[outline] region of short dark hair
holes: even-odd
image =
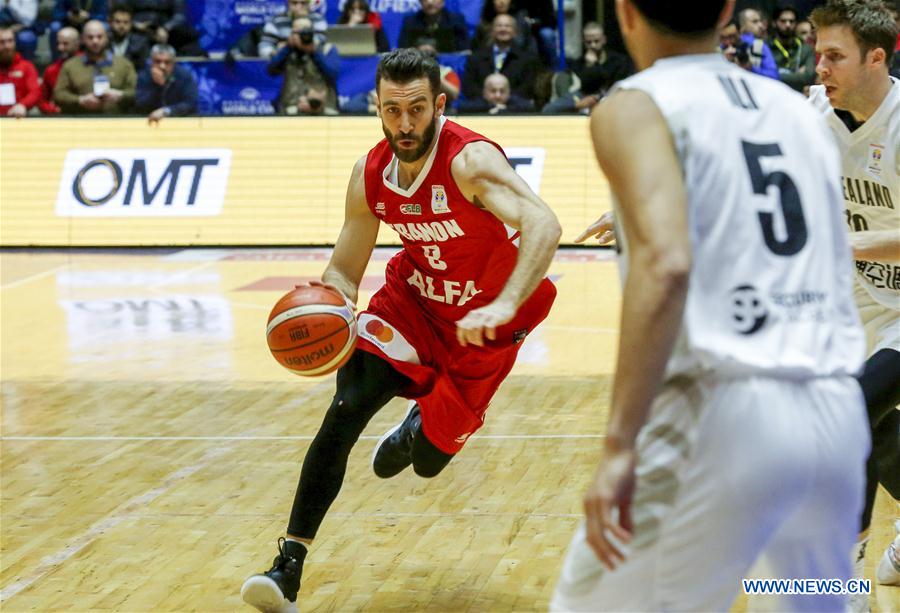
[[[380,91],[380,84],[383,79],[402,84],[408,83],[420,78],[427,78],[435,98],[440,92],[441,79],[439,63],[433,57],[415,48],[395,49],[381,57],[377,67],[375,81],[376,91]]]
[[[116,13],[127,13],[129,16],[133,16],[133,11],[130,6],[122,4],[115,4],[110,8],[109,13],[110,17]]]
[[[795,19],[799,20],[799,14],[796,8],[792,5],[788,4],[779,5],[774,12],[773,19],[777,21],[783,13],[788,12],[793,12]]]
[[[896,21],[888,6],[882,0],[829,0],[825,6],[814,10],[810,18],[816,29],[833,26],[849,26],[860,48],[863,59],[871,49],[881,48],[885,51],[887,67],[891,65],[898,34]]]
[[[694,0],[691,4],[690,9],[686,9],[683,3],[669,0],[630,0],[647,20],[658,30],[664,33],[693,38],[708,35],[714,31],[718,23],[718,19],[725,5],[725,0]]]

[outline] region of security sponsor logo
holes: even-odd
[[[75,149],[67,153],[60,182],[56,205],[56,214],[61,217],[145,217],[216,216],[222,212],[231,161],[231,149],[105,149],[101,150]]]
[[[410,203],[400,204],[400,212],[407,215],[422,215],[422,209],[421,205],[417,204]]]
[[[768,317],[768,312],[757,289],[751,285],[742,285],[733,289],[730,294],[732,321],[733,329],[743,335],[751,335],[760,330],[766,322]]]

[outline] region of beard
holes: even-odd
[[[421,136],[412,133],[407,135],[400,133],[396,134],[392,134],[383,123],[383,131],[388,142],[395,156],[402,162],[407,163],[411,163],[420,159],[430,147],[434,139],[436,132],[435,118],[433,114],[432,120]],[[413,149],[405,149],[399,148],[398,140],[413,140],[418,142],[418,146]]]

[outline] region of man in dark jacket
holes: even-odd
[[[816,77],[816,63],[814,50],[807,45],[796,35],[797,11],[791,6],[786,5],[777,9],[775,15],[775,34],[767,41],[776,63],[781,81],[796,90],[802,92],[804,87],[814,84]]]
[[[138,77],[136,92],[136,106],[139,111],[148,113],[148,122],[153,123],[159,122],[163,117],[192,115],[196,113],[198,90],[197,84],[190,70],[175,63],[175,49],[169,45],[157,44],[152,48],[150,66],[141,71]]]
[[[123,5],[112,7],[109,20],[110,40],[110,49],[115,56],[122,56],[132,62],[138,72],[144,68],[150,52],[149,38],[132,32],[132,16],[131,9]]]
[[[589,112],[616,82],[631,75],[634,71],[633,64],[628,56],[606,47],[606,37],[602,26],[594,21],[584,25],[583,34],[584,51],[581,59],[570,63],[571,72],[563,72],[555,74],[553,80],[553,92],[551,100],[542,110],[547,114],[582,112]]]
[[[507,14],[498,14],[494,20],[492,30],[492,44],[473,53],[467,61],[462,83],[464,96],[469,99],[480,98],[485,80],[491,73],[500,73],[508,78],[512,94],[527,100],[533,100],[535,79],[542,69],[541,61],[534,53],[516,47],[513,43],[516,36],[516,23],[514,18]]]
[[[469,48],[468,30],[463,16],[457,13],[453,13],[444,8],[444,0],[420,0],[422,9],[415,13],[404,18],[399,39],[398,48],[415,47],[420,44],[421,39],[432,39],[439,53],[448,53],[464,51]]]

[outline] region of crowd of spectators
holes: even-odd
[[[187,16],[186,0],[57,0],[46,26],[38,19],[38,0],[0,0],[0,115],[23,117],[30,113],[85,115],[143,113],[152,123],[166,117],[196,114],[199,88],[193,72],[178,63],[179,58],[204,56],[198,33]],[[444,0],[420,0],[420,10],[405,16],[399,34],[399,46],[414,46],[437,57],[444,53],[466,53],[464,70],[442,65],[442,88],[453,110],[462,113],[588,113],[617,83],[635,70],[626,53],[607,46],[607,37],[600,23],[588,22],[582,29],[583,53],[567,60],[567,69],[559,70],[553,0],[485,0],[472,37],[463,16],[447,9]],[[342,99],[337,93],[342,61],[338,49],[328,41],[329,25],[319,13],[311,10],[312,0],[285,0],[285,10],[234,43],[235,57],[260,57],[270,78],[280,79],[281,87],[273,108],[284,115],[328,115],[375,112],[375,90]],[[777,79],[801,93],[816,81],[815,31],[806,17],[815,0],[797,6],[783,2],[740,3],[735,19],[720,31],[720,51],[724,58],[758,74]],[[337,24],[370,27],[378,53],[390,50],[380,17],[365,0],[345,1]],[[50,58],[41,76],[32,61],[39,37],[47,33]],[[900,54],[896,55],[894,73],[900,68]]]

